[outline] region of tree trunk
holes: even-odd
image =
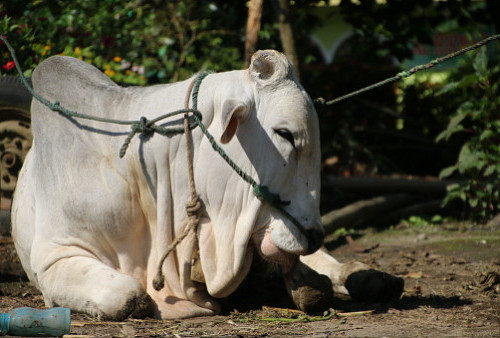
[[[246,28],[245,51],[245,61],[246,67],[249,67],[251,60],[252,56],[256,50],[256,47],[258,38],[258,34],[260,30],[261,24],[261,19],[263,3],[263,0],[251,0],[249,3],[247,23]]]
[[[289,0],[273,0],[273,3],[278,15],[279,28],[280,32],[280,37],[282,44],[283,50],[285,54],[289,59],[293,65],[295,69],[298,78],[300,81],[299,64],[297,53],[295,46],[294,37],[292,27],[290,20],[290,15]]]

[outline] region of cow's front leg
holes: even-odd
[[[353,298],[359,300],[375,302],[386,302],[399,299],[404,289],[404,280],[381,271],[376,270],[371,268],[367,265],[360,262],[341,263],[326,252],[321,249],[310,255],[300,257],[300,261],[315,271],[322,275],[326,275],[332,282],[333,290],[338,293],[348,294]]]
[[[36,278],[44,297],[47,306],[59,306],[68,307],[77,312],[82,312],[95,316],[101,320],[109,320],[120,321],[130,317],[143,318],[153,314],[153,302],[140,283],[130,276],[121,273],[92,257],[75,256],[60,259],[40,270],[36,274]]]
[[[332,303],[334,294],[331,281],[328,277],[313,270],[305,264],[298,260],[292,269],[284,275],[285,284],[288,293],[299,310],[309,313],[316,313],[324,311],[332,307]]]

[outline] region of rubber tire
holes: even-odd
[[[30,123],[30,108],[32,97],[28,90],[24,86],[20,78],[15,76],[5,76],[0,78],[0,122],[11,121],[21,121],[24,123]],[[4,208],[0,210],[0,234],[4,235],[10,233],[10,210]],[[28,78],[28,80],[31,85],[31,81]]]
[[[24,119],[22,120],[29,121],[30,119],[30,108],[32,97],[28,90],[24,86],[20,78],[15,76],[5,76],[0,78],[0,107],[15,107],[22,111],[21,115]],[[12,118],[7,117],[2,114],[0,120],[3,121],[10,119],[18,118],[20,116],[12,116]],[[28,79],[29,84],[31,85],[31,81],[32,80]]]

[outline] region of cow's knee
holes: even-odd
[[[129,317],[143,318],[154,314],[154,304],[151,298],[144,289],[141,283],[130,276],[122,273],[106,265],[94,258],[78,256],[59,260],[46,269],[41,270],[37,275],[40,288],[48,306],[61,306],[71,308],[73,311],[87,313],[96,317],[101,320],[121,321]]]
[[[154,313],[154,304],[152,298],[142,289],[135,292],[131,292],[122,304],[116,303],[110,307],[104,307],[97,313],[97,317],[99,320],[114,321],[122,321],[130,317],[132,318],[143,319],[147,317],[152,317]]]
[[[128,318],[136,318],[141,319],[154,316],[155,304],[152,299],[146,292],[139,283],[131,279],[128,285],[119,287],[115,284],[109,282],[108,289],[97,286],[95,292],[90,293],[84,292],[77,298],[68,297],[68,293],[63,291],[56,294],[53,292],[47,292],[42,288],[42,292],[49,306],[60,306],[72,308],[76,312],[80,312],[87,313],[95,317],[99,320],[108,321],[122,321]],[[85,285],[82,285],[80,291],[86,290]],[[71,292],[79,292],[75,290]]]
[[[401,278],[393,276],[384,272],[373,269],[367,265],[359,262],[351,262],[343,265],[340,279],[352,298],[359,300],[374,302],[386,302],[399,299],[404,289],[404,280]]]

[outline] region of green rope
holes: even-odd
[[[335,99],[326,102],[322,97],[315,99],[314,103],[319,107],[331,105],[339,102],[362,93],[385,85],[399,80],[405,78],[409,77],[419,71],[429,69],[439,64],[449,60],[470,51],[478,48],[490,42],[495,40],[500,39],[500,34],[496,34],[482,40],[472,45],[442,57],[432,60],[426,64],[416,66],[407,71],[403,71],[390,78],[384,80],[356,91],[350,93]]]
[[[10,52],[22,81],[24,85],[33,97],[52,110],[59,112],[67,117],[84,119],[113,124],[126,125],[131,125],[131,131],[127,136],[120,150],[119,155],[121,159],[124,155],[133,137],[138,133],[148,137],[155,132],[165,136],[184,132],[183,127],[173,127],[167,128],[156,125],[155,123],[166,118],[185,113],[192,113],[194,122],[190,123],[190,130],[198,126],[209,141],[213,148],[230,166],[240,177],[252,186],[253,192],[258,199],[266,202],[280,211],[299,229],[304,236],[309,239],[309,236],[306,230],[298,220],[285,210],[283,206],[287,205],[291,202],[281,200],[279,195],[271,192],[267,186],[258,184],[254,179],[247,174],[238,166],[230,158],[218,144],[202,122],[202,115],[198,108],[198,97],[201,81],[212,72],[203,72],[198,75],[193,86],[192,95],[193,108],[189,109],[182,109],[162,115],[154,119],[150,120],[143,116],[138,121],[120,120],[104,118],[91,115],[83,114],[69,110],[61,106],[59,102],[52,102],[38,95],[32,88],[25,77],[19,64],[13,48],[4,37],[0,34],[0,38],[6,45]]]

